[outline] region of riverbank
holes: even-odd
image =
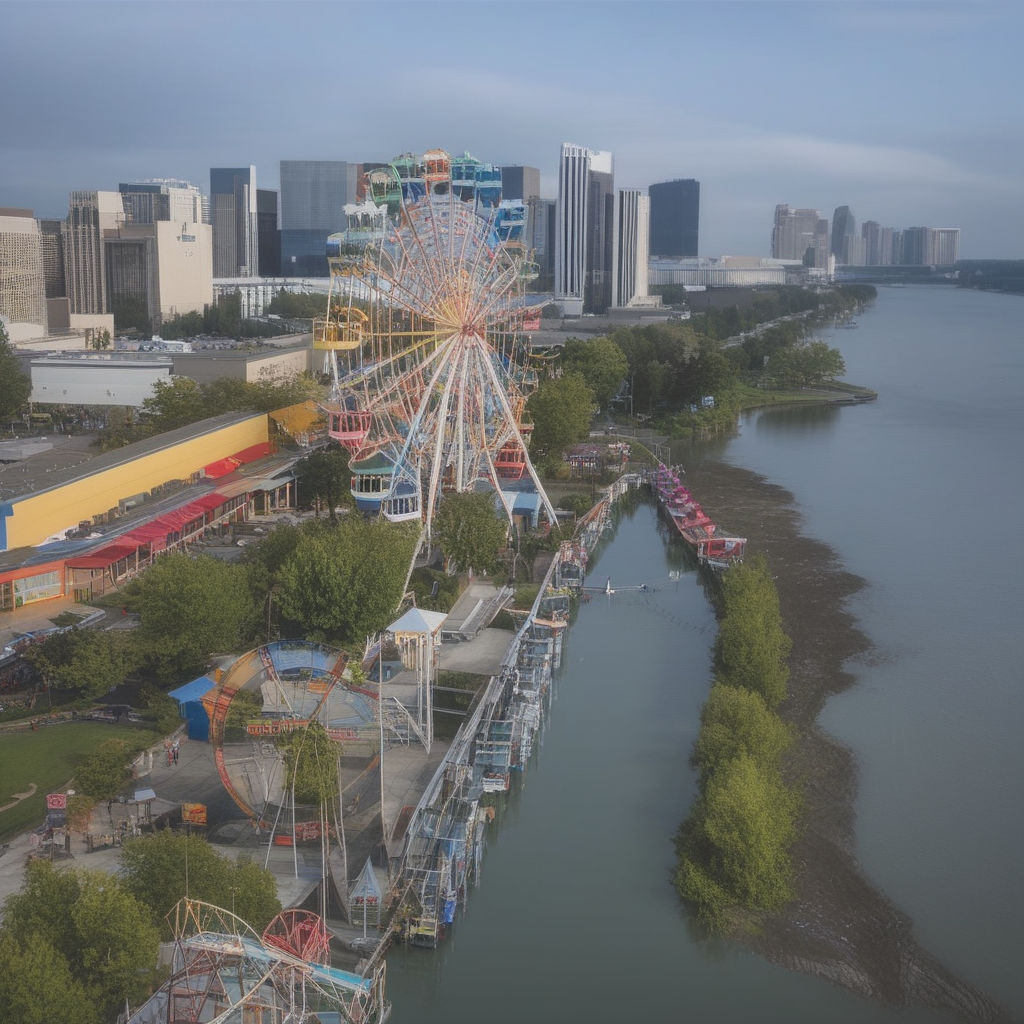
[[[818,728],[817,717],[828,698],[849,688],[856,680],[846,667],[852,658],[871,658],[870,643],[846,608],[848,599],[864,587],[864,580],[844,570],[831,548],[804,535],[792,495],[751,472],[716,461],[688,466],[686,480],[708,509],[720,510],[731,530],[748,538],[751,551],[764,551],[777,584],[785,628],[793,642],[789,695],[779,711],[799,735],[786,766],[787,779],[800,787],[805,803],[802,832],[793,850],[797,897],[785,910],[762,920],[755,931],[732,936],[775,963],[828,980],[891,1006],[920,1005],[950,1011],[969,1021],[1005,1021],[1010,1015],[981,992],[955,976],[915,942],[911,921],[863,876],[855,855],[855,809],[857,766],[849,750]]]

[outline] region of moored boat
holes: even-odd
[[[707,514],[688,488],[681,482],[676,470],[660,462],[650,481],[661,506],[679,534],[694,550],[700,563],[716,568],[723,568],[742,560],[747,539],[719,534],[716,525]]]

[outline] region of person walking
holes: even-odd
[[[172,747],[173,761],[174,764],[177,765],[179,760],[179,741],[175,740]]]

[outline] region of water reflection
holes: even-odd
[[[810,431],[833,430],[837,424],[842,412],[842,407],[837,405],[814,405],[763,409],[744,417],[743,425],[748,426],[752,418],[754,427],[760,433],[782,435]]]

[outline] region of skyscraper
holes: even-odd
[[[501,167],[502,181],[502,198],[508,200],[521,200],[525,205],[530,198],[540,196],[540,173],[538,168],[518,165]]]
[[[165,221],[175,221],[193,223],[203,223],[206,219],[207,203],[199,188],[184,180],[168,178],[159,178],[119,184],[126,218],[129,222],[137,224]]]
[[[258,275],[258,243],[257,190],[255,166],[240,168],[210,168],[210,214],[213,231],[213,274],[214,278],[249,277]]]
[[[71,192],[68,216],[63,224],[62,233],[65,279],[71,314],[101,314],[110,312],[108,298],[103,233],[124,223],[125,218],[121,195],[117,192],[81,190]]]
[[[65,281],[62,232],[62,222],[58,219],[39,219],[39,224],[45,291],[46,298],[64,297],[67,293]]]
[[[212,270],[212,227],[206,224],[177,220],[159,220],[152,223],[135,224],[127,223],[105,232],[104,245],[109,308],[119,324],[156,329],[163,321],[187,312],[200,312],[213,301]]]
[[[611,275],[614,208],[613,154],[606,151],[594,151],[564,142],[560,154],[555,259],[555,300],[560,304],[565,315],[578,315],[584,311],[599,311],[608,307],[611,297]]]
[[[931,228],[918,226],[903,229],[901,233],[901,265],[928,265],[931,261],[931,251],[932,247]]]
[[[634,299],[648,295],[648,280],[650,199],[639,190],[633,189],[620,189],[615,196],[612,289],[611,306],[628,306]]]
[[[45,288],[39,226],[30,209],[0,208],[0,314],[11,323],[32,325],[26,333],[30,336],[44,334],[47,324]]]
[[[257,189],[258,272],[260,277],[278,277],[281,273],[280,233],[278,227],[278,193],[272,190]]]
[[[957,262],[959,258],[959,244],[960,228],[937,228],[932,230],[932,254],[930,263],[935,266],[949,266]]]
[[[833,215],[831,239],[831,252],[835,256],[837,263],[846,264],[852,264],[856,262],[855,240],[857,237],[855,220],[851,210],[847,205],[836,208]]]
[[[813,251],[814,266],[823,267],[828,253],[827,246],[828,223],[817,210],[806,208],[792,209],[786,204],[778,204],[775,209],[774,223],[772,235],[772,257],[776,259],[793,260],[806,260],[809,249]]]
[[[677,179],[670,181],[653,184],[649,187],[650,209],[650,256],[674,258],[698,258],[700,183],[693,179]]]
[[[281,258],[281,272],[286,276],[310,276],[327,277],[326,241],[329,234],[345,229],[344,204],[358,202],[358,187],[363,168],[360,164],[343,161],[282,160],[280,164]]]

